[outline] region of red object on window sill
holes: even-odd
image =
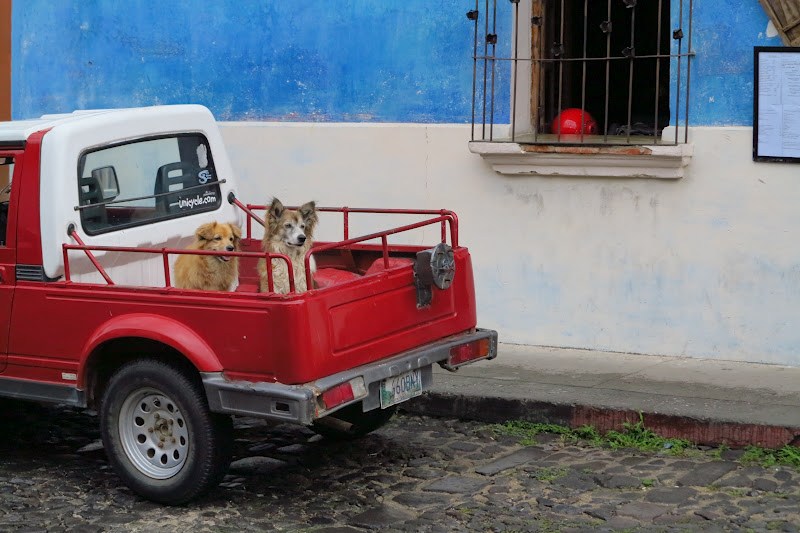
[[[552,133],[557,134],[579,134],[594,135],[598,133],[598,127],[596,122],[589,112],[576,108],[567,108],[562,111],[553,121],[551,125]],[[581,118],[583,118],[583,131],[581,131]]]

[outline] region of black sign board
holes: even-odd
[[[754,47],[754,101],[753,124],[753,161],[800,162],[800,47]]]

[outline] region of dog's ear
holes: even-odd
[[[214,229],[216,225],[216,222],[211,222],[202,225],[197,228],[195,234],[198,240],[212,240],[214,236]]]
[[[311,201],[306,203],[299,207],[299,211],[301,215],[304,219],[308,219],[311,216],[315,215],[316,211],[315,201]]]
[[[237,225],[233,223],[229,223],[230,228],[234,237],[237,241],[241,239],[241,228]]]
[[[312,233],[315,226],[318,220],[315,202],[313,200],[302,205],[298,210],[302,217],[306,225],[306,234],[308,235]]]
[[[285,209],[281,201],[277,198],[273,198],[269,210],[269,218],[279,219],[283,213]]]

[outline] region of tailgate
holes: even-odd
[[[275,359],[275,378],[282,383],[304,383],[385,358],[440,339],[475,328],[476,322],[473,276],[469,251],[465,248],[458,248],[453,251],[455,274],[451,285],[446,290],[431,286],[429,304],[420,306],[412,261],[393,261],[385,268],[370,272],[359,278],[302,294],[305,305],[293,306],[294,315],[286,320],[284,330],[289,338],[281,339],[294,346],[288,352],[294,355]]]

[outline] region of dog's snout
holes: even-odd
[[[301,244],[303,244],[306,240],[306,236],[304,235],[299,235],[297,238],[298,242]]]
[[[226,245],[226,250],[229,251],[234,251],[234,249],[235,249],[233,245],[228,245],[227,247]]]

